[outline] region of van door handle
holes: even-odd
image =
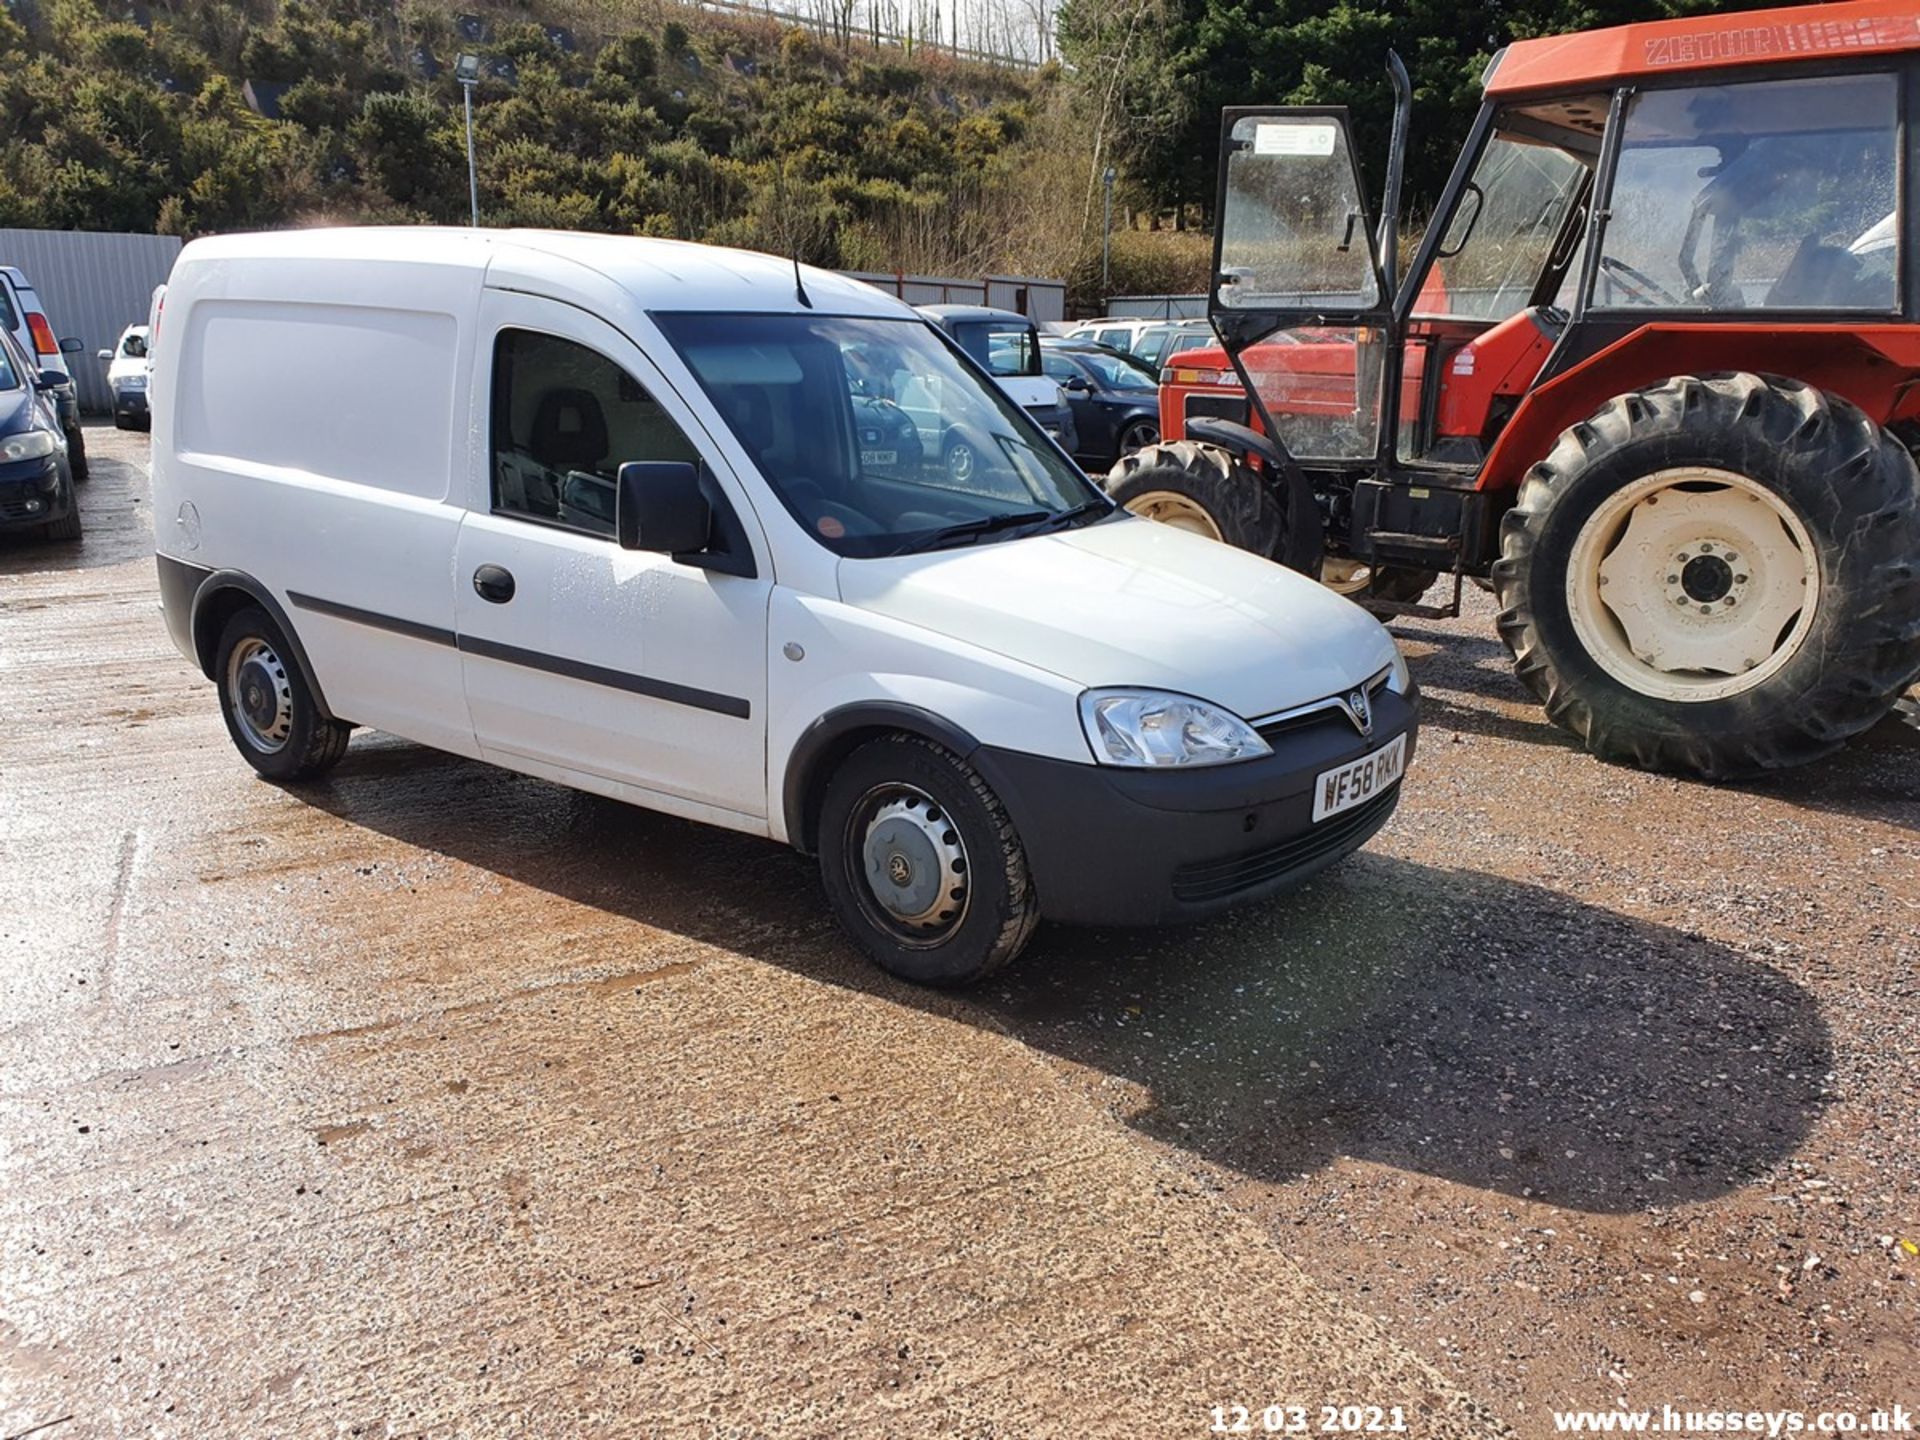
[[[503,567],[495,564],[483,564],[475,571],[473,577],[474,588],[481,598],[492,603],[505,604],[513,598],[516,586],[513,575]]]

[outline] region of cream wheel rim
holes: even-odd
[[[1144,492],[1129,502],[1126,508],[1134,514],[1217,541],[1223,540],[1223,535],[1211,515],[1197,502],[1185,495],[1170,491]]]
[[[1805,523],[1779,495],[1748,477],[1711,467],[1680,467],[1645,476],[1604,499],[1575,537],[1566,579],[1568,605],[1576,634],[1589,655],[1611,676],[1639,693],[1663,700],[1697,703],[1727,698],[1758,686],[1790,662],[1806,639],[1822,595],[1817,554]]]
[[[1370,566],[1349,558],[1328,556],[1323,560],[1320,572],[1320,582],[1327,588],[1342,596],[1350,596],[1367,591],[1372,580],[1372,570]]]

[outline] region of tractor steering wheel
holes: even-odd
[[[1680,307],[1682,302],[1649,276],[1612,256],[1603,255],[1599,262],[1600,269],[1617,279],[1631,291],[1640,303],[1660,302],[1673,307]]]

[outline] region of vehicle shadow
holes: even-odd
[[[379,737],[358,741],[333,777],[296,793],[344,821],[565,898],[842,987],[999,1032],[1077,1065],[1138,1084],[1121,1107],[1139,1130],[1250,1177],[1280,1181],[1347,1155],[1583,1211],[1617,1212],[1723,1194],[1793,1154],[1817,1116],[1832,1043],[1813,996],[1760,962],[1699,938],[1499,877],[1364,853],[1320,877],[1305,891],[1195,927],[1134,933],[1043,927],[1023,961],[977,990],[949,995],[898,983],[867,964],[832,924],[809,862],[782,847],[657,815]]]
[[[1506,649],[1497,639],[1457,635],[1438,636],[1396,628],[1395,638],[1437,648],[1409,659],[1411,671],[1422,688],[1422,721],[1430,732],[1445,730],[1568,750],[1582,748],[1573,736],[1549,721],[1535,699],[1512,674]],[[1895,713],[1848,742],[1838,753],[1806,766],[1725,788],[1811,810],[1876,821],[1920,834],[1920,731]],[[1698,782],[1709,793],[1718,787]]]

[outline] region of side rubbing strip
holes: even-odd
[[[288,592],[288,599],[296,608],[403,635],[432,643],[451,646],[457,642],[452,631],[413,622],[295,592]]]
[[[462,652],[683,705],[742,719],[751,717],[750,703],[745,699],[632,674],[494,642],[477,637],[461,635],[456,642]]]
[[[436,644],[453,646],[465,653],[741,719],[751,718],[751,705],[746,699],[619,671],[470,636],[291,591],[287,597],[296,608]]]

